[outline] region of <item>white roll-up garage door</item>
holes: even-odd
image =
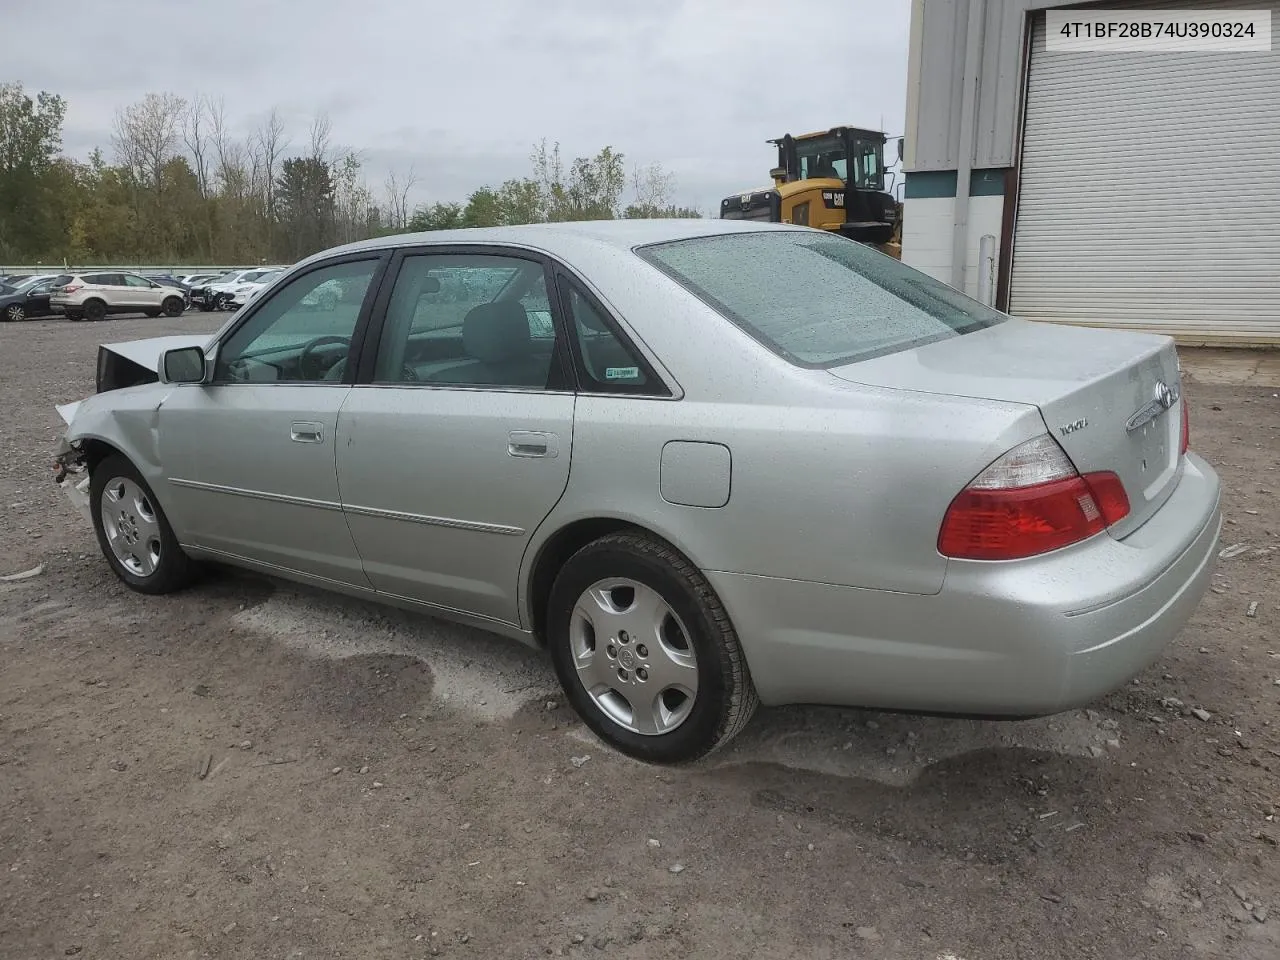
[[[1046,50],[1044,14],[1033,27],[1010,289],[1010,313],[1030,319],[1170,332],[1186,343],[1280,343],[1280,43],[1269,53],[1081,53]],[[1159,3],[1159,8],[1257,5],[1201,0],[1193,3]],[[1280,27],[1280,4],[1273,4],[1273,26]]]

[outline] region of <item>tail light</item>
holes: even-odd
[[[1184,396],[1181,403],[1181,425],[1180,448],[1180,455],[1186,454],[1189,448],[1189,410],[1187,401]]]
[[[70,294],[82,289],[83,285],[79,284],[68,284],[62,288],[62,292]]]
[[[1013,448],[979,474],[951,503],[944,518],[938,540],[939,552],[951,558],[981,560],[1013,560],[1041,554],[1087,539],[1127,516],[1131,507],[1122,483],[1115,473],[1104,471],[1080,475],[1052,437],[1042,435]]]

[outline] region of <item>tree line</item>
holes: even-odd
[[[699,211],[673,204],[674,178],[658,164],[627,171],[624,155],[607,145],[593,156],[563,160],[558,144],[538,143],[532,148],[529,173],[475,191],[464,201],[411,206],[409,198],[420,178],[414,168],[389,172],[379,193],[367,182],[359,152],[335,145],[328,116],[318,113],[301,142],[291,140],[279,111],[273,109],[247,135],[237,136],[221,102],[202,95],[190,100],[168,93],[153,93],[117,111],[113,119],[109,156],[100,146],[85,161],[68,156],[61,149],[66,100],[46,90],[30,97],[19,83],[0,84],[0,262],[117,262],[212,263],[289,262],[337,244],[398,232],[569,220],[672,216],[699,217]]]

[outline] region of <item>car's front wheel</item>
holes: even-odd
[[[174,318],[181,316],[184,311],[184,301],[179,297],[174,296],[164,299],[162,306],[162,310],[167,317]]]
[[[90,482],[91,510],[94,528],[102,551],[116,575],[132,589],[149,594],[161,594],[181,589],[194,578],[195,564],[181,548],[165,515],[150,488],[132,463],[122,455],[110,454],[93,467]]]
[[[669,545],[637,532],[606,535],[582,548],[567,561],[554,582],[548,608],[547,633],[554,664],[564,692],[586,724],[604,740],[630,756],[650,762],[671,763],[695,760],[732,739],[749,720],[759,702],[736,633],[711,585],[689,561]]]

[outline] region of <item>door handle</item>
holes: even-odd
[[[555,434],[543,432],[529,431],[512,431],[509,435],[508,454],[514,457],[522,457],[531,458],[536,457],[555,458],[558,454],[558,440]]]
[[[318,422],[296,421],[291,424],[291,441],[303,443],[323,443],[323,425]]]

